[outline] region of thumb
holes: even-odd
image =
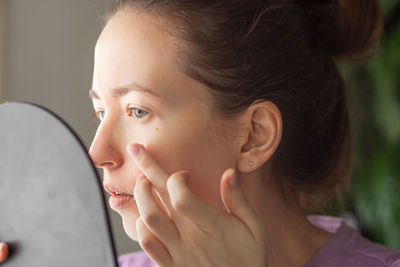
[[[6,260],[8,256],[8,246],[4,243],[0,243],[0,263]]]
[[[261,220],[247,200],[245,195],[241,187],[240,188],[238,177],[236,171],[231,168],[226,170],[222,176],[221,183],[221,197],[227,212],[235,216],[243,222],[247,226],[254,237],[258,236],[261,230],[262,222]]]

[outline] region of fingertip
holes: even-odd
[[[181,190],[182,188],[182,186],[187,186],[188,181],[189,177],[189,172],[184,170],[183,171],[179,171],[172,174],[170,176],[167,180],[166,184],[168,189],[171,189],[177,186],[178,185]]]
[[[7,259],[8,255],[8,248],[7,244],[2,242],[1,244],[0,242],[0,263]]]
[[[224,176],[231,176],[234,172],[235,174],[235,169],[233,168],[229,168],[225,171]]]
[[[229,174],[229,183],[232,188],[233,186],[233,188],[238,186],[238,180],[236,172],[234,169],[230,169],[231,172]]]
[[[190,175],[189,171],[183,170],[179,172],[178,172],[182,178],[182,180],[186,185],[187,183]]]
[[[146,179],[146,177],[143,173],[139,173],[139,174],[136,179],[136,183],[137,183],[141,181]]]
[[[141,149],[141,145],[137,143],[135,143],[127,145],[126,150],[127,148],[128,153],[132,156],[137,156],[139,153]]]
[[[8,247],[6,243],[2,242],[0,244],[0,251],[6,250]]]
[[[238,185],[237,174],[235,169],[234,168],[230,168],[226,170],[222,176],[221,183],[221,189],[225,190],[229,189]]]

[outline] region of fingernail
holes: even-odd
[[[236,187],[238,184],[236,172],[234,169],[233,171],[230,178],[229,182],[231,186],[232,187]]]
[[[140,148],[138,144],[132,144],[134,145],[130,145],[128,148],[128,152],[132,154],[131,155],[135,156],[138,155],[139,151],[140,153]]]

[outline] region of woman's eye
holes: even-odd
[[[131,107],[129,109],[128,107],[129,115],[130,117],[132,114],[132,113],[138,118],[142,118],[149,114],[148,112],[139,108]]]
[[[93,118],[97,117],[101,122],[104,118],[105,116],[105,111],[95,111],[92,116]]]

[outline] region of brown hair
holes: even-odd
[[[283,121],[283,134],[281,142],[273,158],[273,169],[295,187],[302,207],[307,213],[318,209],[340,189],[348,186],[350,145],[348,113],[344,83],[334,61],[355,59],[364,56],[380,38],[383,27],[379,0],[335,0],[331,1],[289,0],[117,0],[112,14],[125,7],[155,15],[163,20],[176,37],[180,39],[178,59],[184,73],[210,88],[214,101],[215,110],[224,118],[232,118],[239,114],[256,101],[270,100],[280,109]]]

